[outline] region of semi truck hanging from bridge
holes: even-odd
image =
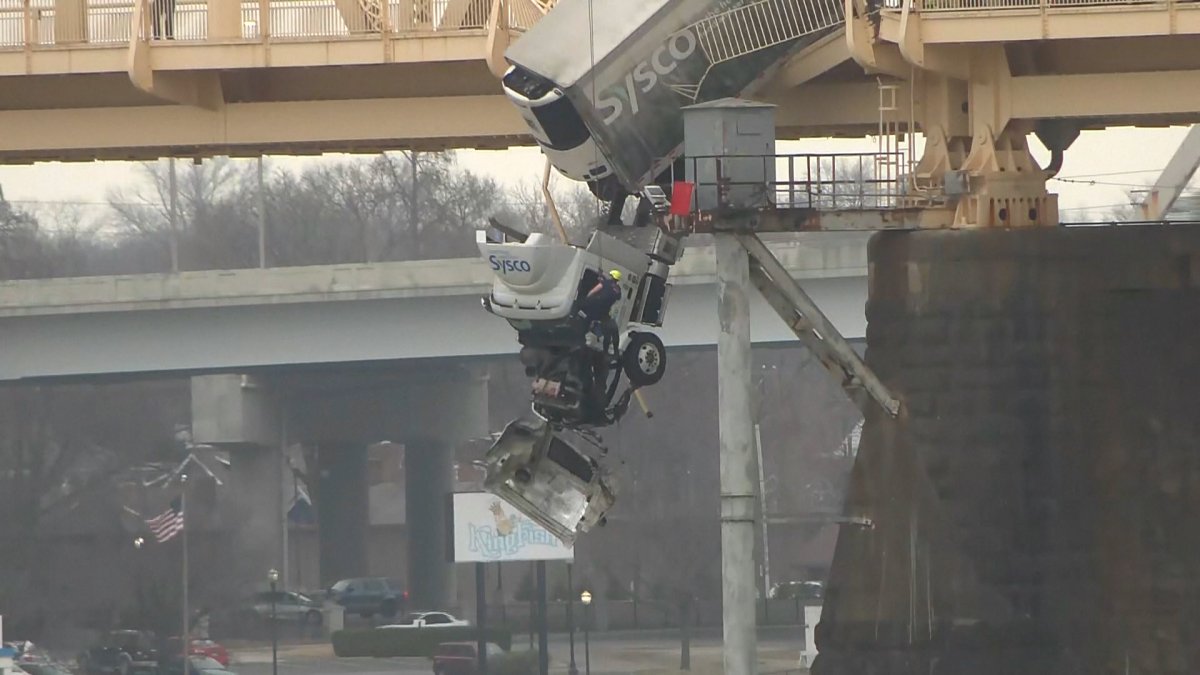
[[[790,55],[844,24],[839,0],[562,0],[505,54],[510,65],[502,80],[507,97],[519,108],[534,137],[558,172],[587,184],[597,197],[608,202],[608,212],[584,245],[506,229],[505,236],[476,235],[480,251],[496,273],[492,288],[482,301],[485,309],[507,320],[516,332],[531,385],[532,415],[507,424],[485,456],[485,486],[567,543],[604,520],[616,497],[607,471],[597,456],[606,454],[597,430],[618,422],[639,388],[657,383],[666,369],[665,347],[653,331],[664,323],[670,288],[668,272],[683,250],[683,231],[667,227],[668,196],[684,143],[683,109],[693,104],[752,95]],[[750,233],[740,241],[749,254],[752,279],[774,309],[830,369],[857,403],[872,399],[894,415],[900,407],[756,236]],[[613,340],[588,343],[589,324],[580,318],[580,305],[597,279],[616,271],[622,295],[611,311]],[[619,217],[628,195],[641,195],[635,227],[623,227]],[[624,394],[617,395],[623,374],[628,381]]]

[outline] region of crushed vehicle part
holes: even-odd
[[[568,438],[568,433],[538,418],[520,418],[508,424],[484,456],[485,490],[503,499],[519,511],[545,528],[567,545],[571,546],[578,535],[604,523],[606,514],[613,506],[615,495],[603,470],[593,458],[581,451]]]

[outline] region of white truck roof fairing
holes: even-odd
[[[480,251],[495,275],[490,301],[496,306],[514,310],[528,310],[529,318],[562,318],[568,314],[576,298],[578,281],[587,262],[579,249],[562,244],[555,239],[539,233],[531,234],[524,243],[495,243],[487,241],[487,232],[480,230],[476,237]]]

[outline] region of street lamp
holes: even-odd
[[[572,566],[569,562],[566,567],[568,592],[567,593],[567,605],[566,609],[569,635],[569,651],[570,655],[568,675],[578,675],[578,670],[576,662],[575,645],[575,626],[573,606],[574,602],[574,588],[572,576]]]
[[[268,571],[268,579],[270,586],[271,608],[271,628],[272,650],[272,675],[278,675],[277,642],[277,621],[276,610],[277,602],[276,591],[279,578],[279,572],[273,568]]]
[[[585,656],[585,674],[590,675],[590,636],[591,612],[590,608],[592,599],[592,594],[587,590],[583,590],[579,598],[584,606],[585,615],[584,628]]]

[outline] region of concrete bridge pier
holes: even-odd
[[[212,445],[228,450],[231,464],[228,489],[223,491],[225,508],[223,518],[233,525],[233,546],[237,552],[232,587],[242,594],[264,583],[269,568],[282,569],[284,496],[283,491],[283,472],[285,468],[280,443],[280,413],[277,399],[267,384],[253,377],[240,375],[194,376],[191,380],[192,415],[192,439],[194,443]]]
[[[449,495],[455,490],[455,450],[465,442],[486,436],[488,432],[488,402],[486,377],[464,368],[453,370],[450,376],[435,382],[428,382],[412,392],[412,412],[404,434],[406,475],[406,519],[408,530],[408,584],[411,606],[434,608],[450,606],[457,597],[456,580],[453,565],[447,558],[451,520]]]
[[[415,608],[445,608],[457,597],[452,563],[448,563],[446,554],[448,550],[447,531],[450,521],[449,507],[447,495],[453,492],[455,484],[455,473],[453,444],[445,440],[427,436],[405,438],[405,499],[408,540],[407,552],[408,586],[411,606]]]
[[[446,608],[456,599],[454,568],[448,558],[449,496],[455,489],[455,449],[467,440],[487,436],[487,380],[467,368],[441,366],[405,369],[396,374],[339,377],[336,382],[305,381],[302,392],[292,393],[288,410],[296,438],[318,445],[322,485],[316,500],[321,528],[322,582],[366,574],[367,481],[365,448],[372,443],[388,441],[405,445],[408,600],[409,608]]]
[[[816,639],[815,675],[1010,675],[1081,675],[1093,673],[1150,673],[1177,675],[1200,672],[1200,540],[1193,515],[1200,510],[1200,416],[1195,415],[1200,381],[1200,228],[1182,225],[883,233],[872,239],[867,362],[904,401],[904,415],[893,421],[873,410],[868,414],[847,497],[847,524],[842,525]]]
[[[367,468],[367,442],[322,442],[317,444],[317,487],[316,502],[319,538],[319,564],[321,585],[326,588],[341,579],[368,576],[367,536],[369,525],[369,486]]]

